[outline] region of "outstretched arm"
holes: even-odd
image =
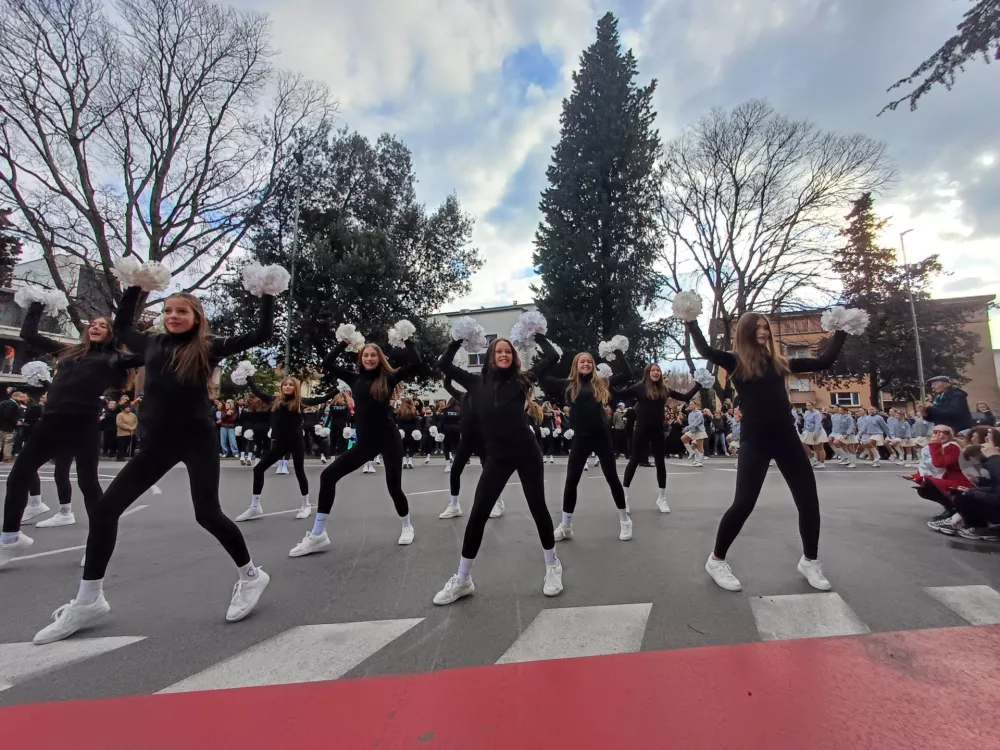
[[[332,391],[319,396],[306,397],[302,399],[302,404],[306,406],[317,406],[325,403],[334,397],[334,392]]]
[[[846,340],[847,334],[843,331],[837,331],[832,338],[832,342],[824,354],[819,357],[801,358],[789,360],[791,372],[798,373],[805,373],[821,371],[828,369],[833,365]]]
[[[536,378],[542,378],[557,364],[560,358],[558,353],[544,334],[536,334],[536,341],[542,349],[542,356],[535,363],[530,371]]]
[[[464,395],[464,393],[455,388],[452,380],[450,377],[446,376],[443,381],[443,388],[454,398],[460,401]]]
[[[325,356],[321,367],[326,375],[343,381],[349,385],[353,384],[359,375],[356,370],[345,366],[338,363],[338,358],[346,351],[347,343],[341,340],[338,345]]]
[[[273,402],[274,396],[264,391],[257,385],[252,376],[247,377],[247,383],[252,393],[265,403],[269,404]]]
[[[438,360],[438,367],[444,375],[460,385],[467,391],[470,391],[473,387],[472,383],[475,377],[474,374],[461,369],[454,364],[454,359],[462,345],[462,341],[453,341]]]
[[[39,333],[38,328],[43,313],[44,307],[42,303],[34,302],[30,306],[25,316],[20,332],[20,337],[23,341],[27,342],[49,354],[59,353],[65,345]]]
[[[413,345],[412,341],[407,340],[404,345],[407,356],[406,360],[391,376],[390,380],[394,385],[411,377],[417,373],[422,365],[422,360],[417,350]]]
[[[113,336],[116,341],[121,343],[133,352],[144,352],[146,343],[149,335],[138,331],[135,327],[135,319],[138,311],[139,303],[143,290],[137,286],[131,286],[125,290],[118,306],[113,325]]]
[[[731,352],[727,352],[710,347],[701,330],[696,321],[691,321],[686,324],[696,349],[700,356],[704,358],[713,364],[722,367],[732,374],[736,367],[736,358]]]
[[[256,329],[252,332],[238,336],[217,338],[212,340],[211,351],[211,358],[217,360],[269,342],[273,335],[274,297],[270,295],[261,296],[260,310]]]
[[[685,393],[679,392],[673,389],[669,389],[669,397],[679,401],[690,402],[695,395],[700,391],[701,387],[699,384],[695,383],[692,389]]]

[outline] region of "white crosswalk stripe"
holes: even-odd
[[[823,593],[754,597],[750,599],[751,608],[760,635],[763,640],[781,640],[862,634],[870,632],[868,628],[837,593]]]
[[[496,662],[500,664],[635,652],[640,649],[652,603],[597,606],[548,609],[541,611],[515,642]]]
[[[927,587],[927,592],[932,596],[972,625],[987,625],[1000,624],[1000,593],[986,585]]]
[[[0,644],[0,691],[9,689],[18,683],[70,665],[132,644],[145,639],[141,637],[105,637],[98,638],[67,640],[40,647],[30,643],[20,643]]]
[[[169,693],[320,681],[337,679],[421,622],[423,618],[404,619],[303,626],[290,629],[231,658],[164,689],[159,693]]]

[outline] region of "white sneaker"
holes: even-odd
[[[846,464],[845,463],[845,468],[852,469],[858,468],[854,462],[850,462]]]
[[[381,455],[380,455],[376,457],[375,463],[378,467],[379,466],[383,465],[383,463]]]
[[[706,563],[705,569],[713,579],[721,588],[731,591],[740,591],[742,587],[740,582],[734,575],[730,567],[726,561],[722,560],[717,560],[710,557]]]
[[[236,522],[242,522],[256,519],[263,515],[263,510],[261,505],[251,505],[242,513],[238,515],[235,519]]]
[[[627,541],[632,539],[633,521],[630,519],[626,521],[620,521],[620,530],[619,539],[622,541]]]
[[[81,559],[80,564],[80,568],[84,568],[86,563],[86,554],[84,554]]]
[[[585,471],[589,471],[590,469],[589,462],[585,462],[584,469]]]
[[[449,519],[459,517],[463,514],[460,504],[456,504],[454,505],[449,504],[443,512],[439,514],[439,519]]]
[[[880,468],[881,464],[881,462],[877,460],[871,463],[872,468]]]
[[[543,594],[546,596],[556,596],[562,592],[563,588],[562,577],[563,569],[560,561],[557,559],[554,565],[547,565],[543,585]]]
[[[505,511],[505,504],[503,499],[498,499],[494,505],[490,513],[490,518],[497,518],[503,515]]]
[[[312,510],[312,505],[303,505],[296,514],[295,518],[300,520],[310,518]]]
[[[33,519],[46,514],[50,512],[50,508],[43,502],[37,505],[28,505],[25,510],[22,516],[21,523],[23,525],[33,522]]]
[[[71,635],[81,628],[88,627],[96,622],[110,611],[110,607],[102,592],[93,604],[85,605],[78,605],[74,599],[57,609],[53,614],[54,622],[39,631],[33,638],[33,643],[37,645],[49,644],[63,639]]]
[[[18,532],[18,538],[13,542],[5,544],[0,544],[0,569],[6,565],[25,550],[29,548],[33,545],[33,539],[27,536],[22,532]]]
[[[262,594],[270,581],[270,577],[261,568],[257,568],[257,577],[250,580],[239,580],[234,587],[230,605],[226,615],[226,621],[231,622],[239,621],[247,617],[257,604]]]
[[[431,463],[431,457],[429,454],[425,459],[424,463],[425,465]]]
[[[817,463],[815,467],[816,469],[825,470],[826,468],[826,464],[824,463]]]
[[[700,459],[698,459],[694,461],[692,465],[695,467],[703,467],[704,465],[703,461]]]
[[[328,460],[328,459],[325,455],[321,455],[320,458],[321,464],[327,464]]]
[[[554,530],[554,536],[556,541],[568,540],[573,538],[574,534],[574,531],[571,524],[560,523]]]
[[[40,521],[36,524],[36,528],[49,528],[72,525],[76,523],[75,515],[72,512],[65,514],[58,511],[55,515],[47,519]]]
[[[808,582],[813,588],[824,591],[828,591],[833,588],[823,574],[821,564],[817,561],[809,561],[803,556],[800,560],[797,567],[798,571],[806,578]]]
[[[452,466],[451,461],[446,461],[444,467],[444,473],[450,473]]]
[[[414,530],[413,526],[407,526],[401,528],[401,533],[398,539],[398,545],[410,545],[414,540]]]
[[[458,575],[453,575],[446,584],[445,587],[434,596],[433,601],[434,605],[445,605],[450,604],[465,596],[474,593],[475,587],[471,577],[463,581]]]
[[[656,500],[656,505],[660,512],[665,514],[671,512],[667,502],[665,498],[661,498]]]
[[[331,541],[326,530],[320,536],[314,536],[311,532],[307,532],[302,541],[290,550],[289,557],[299,557],[318,552],[331,546]]]

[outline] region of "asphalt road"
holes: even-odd
[[[635,539],[619,542],[617,516],[599,469],[584,474],[574,521],[576,538],[556,545],[564,567],[565,593],[553,600],[542,596],[543,558],[534,528],[518,486],[506,489],[507,516],[491,521],[473,573],[477,593],[449,607],[434,607],[430,599],[456,569],[466,517],[443,522],[436,517],[447,502],[447,477],[439,460],[403,473],[417,539],[409,548],[396,545],[399,526],[382,476],[353,475],[342,482],[328,527],[334,546],[326,552],[293,560],[286,555],[312,524],[286,512],[241,525],[255,561],[273,580],[257,610],[242,623],[226,624],[224,616],[236,575],[222,548],[193,521],[184,468],[173,469],[159,484],[164,494],[140,498],[141,508],[121,521],[118,547],[104,586],[112,612],[101,624],[68,640],[63,653],[29,645],[30,639],[75,592],[86,522],[81,500],[75,527],[25,531],[35,539],[32,559],[16,561],[0,572],[0,705],[155,693],[235,658],[209,676],[207,685],[266,684],[283,669],[308,680],[317,662],[337,677],[414,673],[543,657],[740,643],[818,633],[912,630],[989,622],[1000,588],[1000,544],[975,543],[930,532],[924,524],[935,510],[914,495],[896,468],[845,470],[834,466],[817,476],[823,515],[820,555],[835,594],[815,593],[795,570],[800,549],[794,504],[778,471],[772,468],[757,508],[728,557],[745,590],[735,594],[718,589],[703,570],[720,516],[731,500],[735,478],[733,461],[710,458],[703,469],[668,461],[669,516],[655,510],[655,472],[640,468],[630,494]],[[221,492],[224,511],[234,518],[249,502],[251,471],[223,461]],[[296,479],[269,474],[263,508],[270,513],[298,508]],[[564,460],[546,468],[548,505],[557,522],[565,473]],[[976,600],[963,611],[927,590],[961,586]],[[464,475],[463,500],[467,512],[481,468],[473,464]],[[322,465],[311,461],[307,469],[314,498]],[[304,627],[378,621],[382,624],[325,629]],[[42,488],[54,508],[54,485],[46,481]],[[334,651],[340,654],[336,667],[324,663]],[[101,468],[107,478],[116,471],[112,463]]]

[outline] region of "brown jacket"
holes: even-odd
[[[119,437],[131,435],[136,429],[138,422],[138,416],[133,412],[123,412],[119,413],[116,417],[117,434]]]

